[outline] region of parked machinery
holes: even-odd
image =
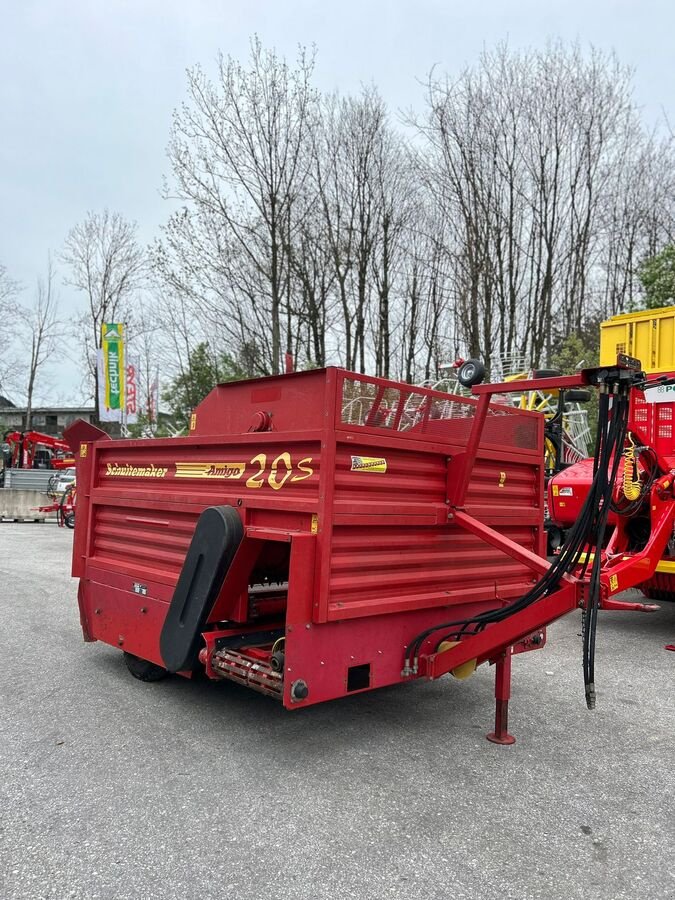
[[[6,464],[8,468],[64,469],[74,465],[74,460],[67,442],[53,436],[34,431],[10,431],[5,434],[3,439],[9,448],[9,459]]]
[[[55,513],[58,526],[74,529],[77,497],[76,482],[73,481],[62,490],[57,490],[54,485],[50,484],[47,494],[50,499],[50,503],[35,508],[37,511],[45,513]]]
[[[633,391],[626,441],[618,471],[618,482],[608,521],[615,528],[606,552],[615,553],[618,547],[641,548],[650,538],[653,515],[649,505],[652,485],[675,469],[675,387],[671,384],[675,373],[675,307],[619,315],[601,324],[600,363],[608,365],[617,353],[626,352],[647,361],[645,391]],[[593,476],[593,460],[588,458],[562,472],[551,482],[549,504],[552,517],[560,528],[569,528],[576,519],[588,493]],[[653,572],[636,586],[650,599],[661,601],[675,600],[675,535],[671,535]],[[656,608],[651,604],[634,604],[635,608],[650,610]]]
[[[80,579],[78,599],[84,640],[101,640],[123,650],[131,673],[145,681],[203,670],[209,678],[231,680],[273,697],[290,710],[382,686],[452,673],[461,679],[485,662],[495,663],[496,718],[490,740],[509,744],[508,710],[512,655],[543,647],[548,623],[579,607],[584,609],[584,671],[588,706],[595,703],[593,663],[596,619],[600,601],[644,579],[671,533],[674,510],[671,481],[661,476],[652,484],[653,529],[641,549],[624,547],[618,558],[597,554],[589,565],[588,545],[603,543],[618,457],[624,444],[630,392],[644,380],[635,362],[624,358],[616,366],[559,379],[559,389],[595,387],[600,390],[600,416],[593,487],[558,559],[551,567],[544,556],[544,421],[540,414],[490,402],[494,394],[542,389],[544,379],[474,387],[475,397],[465,398],[332,368],[217,386],[194,412],[188,438],[116,441],[82,421],[65,433],[77,455],[78,510],[73,551],[73,574]]]

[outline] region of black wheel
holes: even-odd
[[[486,373],[485,365],[479,360],[475,359],[469,359],[460,366],[457,373],[457,378],[460,384],[465,387],[471,387],[482,382]]]
[[[572,402],[581,403],[585,403],[590,402],[592,396],[591,392],[583,389],[571,389],[564,392],[564,398],[565,402],[574,403]]]
[[[564,541],[564,535],[562,529],[556,526],[552,526],[546,529],[547,539],[547,555],[553,555],[562,545]]]
[[[533,378],[548,378],[559,377],[563,374],[559,369],[551,368],[547,368],[545,369],[541,369],[533,370]]]
[[[64,523],[67,528],[74,529],[75,525],[75,512],[70,512],[64,516]]]
[[[164,668],[151,662],[142,659],[132,654],[125,651],[124,656],[125,662],[130,673],[139,680],[146,682],[155,682],[161,680],[169,675],[168,671]]]

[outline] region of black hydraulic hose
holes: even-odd
[[[411,641],[405,652],[405,671],[415,673],[417,669],[417,658],[424,641],[436,632],[445,632],[436,643],[436,650],[444,640],[471,636],[480,632],[488,625],[502,621],[556,590],[563,577],[580,566],[582,554],[586,553],[583,571],[585,575],[591,555],[590,548],[595,547],[588,602],[584,614],[584,642],[583,657],[587,704],[592,708],[595,702],[594,675],[595,640],[600,591],[601,549],[628,424],[628,394],[618,395],[610,413],[609,395],[603,392],[600,396],[598,429],[594,454],[594,477],[580,515],[570,531],[558,557],[548,570],[526,594],[506,606],[468,618],[441,623],[422,632]]]
[[[583,614],[583,666],[586,702],[590,710],[595,707],[594,665],[597,627],[597,618],[600,600],[601,549],[604,541],[608,517],[611,506],[613,491],[621,458],[621,451],[627,434],[629,405],[627,395],[620,395],[616,401],[613,422],[618,423],[617,432],[614,444],[609,443],[608,450],[614,453],[610,474],[604,486],[601,506],[598,511],[598,518],[593,536],[596,549],[590,580],[588,600]]]

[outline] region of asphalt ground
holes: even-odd
[[[2,524],[0,532],[0,898],[224,898],[254,900],[513,898],[640,898],[675,898],[675,654],[664,651],[664,644],[675,640],[675,604],[652,614],[604,613],[600,618],[596,671],[598,709],[586,711],[583,695],[578,613],[552,626],[546,649],[515,658],[510,728],[519,740],[510,748],[485,741],[493,717],[492,672],[484,667],[463,684],[450,679],[386,689],[290,713],[269,699],[232,684],[195,683],[177,678],[146,685],[129,676],[119,650],[80,641],[75,584],[69,577],[70,532],[50,524]]]

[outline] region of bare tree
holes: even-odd
[[[11,278],[5,266],[0,263],[0,323],[5,323],[4,327],[0,328],[0,393],[5,393],[11,386],[15,385],[16,363],[13,353],[12,330],[6,327],[6,323],[11,322],[16,318],[18,310],[16,299],[20,289],[18,283]]]
[[[646,203],[622,200],[636,167],[645,173],[648,141],[631,98],[631,73],[613,56],[554,43],[541,51],[512,52],[506,45],[482,54],[476,66],[465,70],[454,80],[430,77],[428,88],[428,115],[417,127],[426,144],[421,151],[423,176],[446,224],[444,242],[452,268],[453,292],[469,353],[490,358],[521,353],[534,364],[546,362],[558,335],[582,331],[583,322],[600,310],[603,295],[609,293],[614,311],[630,300],[635,278],[619,279],[620,270],[635,270],[634,255],[650,233],[664,233],[663,219],[672,220],[672,212],[661,211],[656,227],[652,216],[642,213]]]
[[[363,372],[430,381],[453,355],[481,356],[494,364],[506,356],[521,356],[534,365],[547,363],[559,339],[605,313],[617,312],[639,299],[639,260],[666,244],[675,231],[675,164],[672,141],[646,134],[631,95],[631,73],[611,55],[554,42],[540,51],[514,52],[502,44],[453,78],[429,76],[426,110],[412,138],[395,127],[375,87],[363,88],[357,96],[317,95],[311,84],[313,60],[301,52],[294,68],[255,41],[247,68],[223,58],[214,81],[195,68],[188,75],[189,102],[176,113],[169,152],[174,178],[168,192],[185,204],[169,220],[151,253],[163,303],[176,311],[166,319],[177,367],[187,366],[195,347],[205,343],[215,359],[228,355],[252,375],[279,372],[283,350],[290,351],[300,366],[337,362]]]
[[[58,318],[58,298],[55,288],[55,274],[52,259],[49,255],[45,277],[38,277],[34,298],[31,306],[20,308],[19,315],[23,346],[28,352],[28,361],[25,388],[26,404],[25,427],[29,431],[32,426],[32,411],[36,384],[46,364],[56,351],[61,330],[61,324]]]
[[[291,269],[289,249],[304,212],[297,206],[307,174],[305,145],[316,96],[310,83],[314,59],[301,50],[295,69],[253,39],[248,70],[231,58],[220,57],[217,82],[212,81],[198,67],[187,72],[190,102],[175,113],[169,152],[174,179],[172,195],[189,204],[194,216],[173,219],[174,230],[181,224],[198,227],[202,234],[198,246],[205,254],[198,254],[183,239],[179,247],[192,270],[209,265],[209,259],[216,259],[222,269],[221,247],[226,251],[226,278],[232,289],[236,280],[245,293],[255,285],[257,307],[265,306],[266,331],[270,333],[268,360],[269,372],[281,372],[281,353],[291,336],[283,338],[284,310],[288,300]]]
[[[145,253],[136,240],[137,225],[122,218],[120,214],[105,210],[101,213],[89,212],[85,220],[74,227],[67,237],[62,255],[63,262],[69,267],[70,275],[66,282],[84,293],[87,301],[87,309],[80,319],[80,339],[87,365],[91,388],[92,386],[97,419],[99,414],[98,391],[97,352],[101,344],[101,325],[106,322],[130,322],[133,312],[133,300],[136,290],[143,284],[146,273]]]

